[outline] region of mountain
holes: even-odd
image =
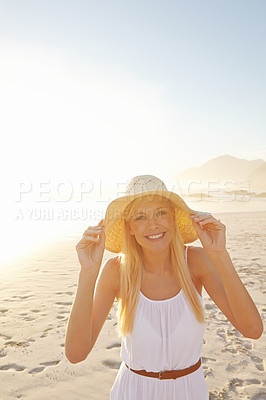
[[[227,189],[237,189],[242,186],[242,187],[246,186],[251,191],[266,191],[266,163],[263,159],[250,160],[242,159],[228,155],[224,155],[212,159],[208,161],[201,166],[196,168],[190,168],[181,173],[176,176],[181,185],[184,183],[200,181],[203,184],[207,184],[210,182],[220,182],[221,184],[227,182]]]
[[[246,181],[250,181],[251,183],[250,185],[253,190],[255,191],[262,192],[266,192],[266,162],[264,162],[261,166],[256,169],[250,174],[246,177]]]

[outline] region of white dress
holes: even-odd
[[[149,299],[140,292],[139,302],[137,307],[132,334],[122,338],[121,349],[121,356],[122,362],[110,394],[110,400],[209,400],[209,395],[202,366],[191,374],[175,379],[160,380],[156,378],[141,376],[129,370],[125,365],[126,364],[132,369],[156,372],[166,370],[184,369],[197,363],[201,355],[203,336],[205,326],[197,321],[182,289],[177,295],[169,299],[159,301]],[[199,299],[202,303],[202,297],[198,294]],[[185,255],[187,260],[187,245]]]

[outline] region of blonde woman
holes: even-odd
[[[111,391],[110,400],[207,400],[209,396],[201,363],[201,352],[204,330],[204,314],[201,294],[203,286],[212,299],[236,329],[245,337],[257,339],[261,336],[263,329],[262,321],[255,305],[236,272],[226,248],[225,225],[208,213],[202,213],[191,210],[177,194],[169,191],[161,180],[151,175],[142,175],[133,178],[127,186],[126,195],[111,202],[107,209],[105,217],[97,226],[88,227],[76,248],[81,267],[77,292],[70,316],[66,335],[65,348],[66,355],[70,362],[77,363],[85,359],[93,348],[94,344],[116,298],[119,304],[118,321],[119,332],[122,339],[121,348],[122,362]],[[120,254],[107,260],[98,277],[103,255],[104,249]],[[184,245],[196,241],[199,237],[202,247]]]

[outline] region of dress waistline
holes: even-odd
[[[156,378],[160,380],[165,379],[174,379],[188,375],[197,370],[201,365],[201,360],[200,358],[196,364],[184,369],[180,370],[165,371],[155,372],[149,372],[145,370],[136,370],[132,369],[127,365],[125,364],[128,369],[137,374],[148,377]]]

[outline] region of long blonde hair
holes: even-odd
[[[128,223],[134,211],[143,199],[143,196],[131,202],[124,212],[122,219],[122,251],[119,257],[120,265],[120,288],[118,302],[118,332],[120,336],[125,336],[131,333],[133,329],[134,320],[136,309],[138,303],[141,284],[143,265],[142,258],[141,247],[137,242],[134,236],[128,233]],[[173,239],[170,243],[170,259],[174,276],[187,298],[191,306],[196,318],[200,323],[204,323],[204,316],[202,306],[197,296],[196,290],[193,284],[191,276],[185,260],[184,244],[182,236],[179,231],[176,223],[175,226]],[[173,212],[175,212],[175,205],[170,201],[166,199]]]

